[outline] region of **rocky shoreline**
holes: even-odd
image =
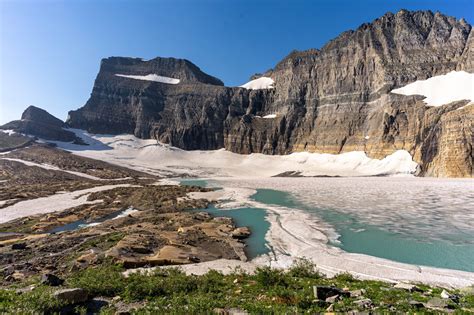
[[[78,270],[101,265],[106,262],[114,262],[127,268],[151,266],[176,265],[221,259],[235,259],[246,261],[243,240],[251,233],[247,228],[236,227],[231,218],[214,218],[204,211],[188,211],[194,209],[205,209],[210,200],[188,196],[193,193],[210,191],[210,189],[198,187],[160,184],[158,177],[103,162],[74,155],[47,145],[34,144],[25,148],[19,148],[0,156],[0,173],[1,199],[5,201],[0,207],[0,217],[4,216],[26,203],[34,203],[41,199],[45,205],[38,207],[37,213],[32,206],[28,216],[0,222],[0,268],[3,274],[1,286],[17,285],[43,274],[52,274],[63,277]],[[57,204],[48,204],[47,200],[57,200],[73,191],[90,191],[74,198],[85,198],[82,204],[51,212],[43,207],[54,209]]]

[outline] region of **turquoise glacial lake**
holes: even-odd
[[[265,220],[266,212],[264,209],[254,208],[250,208],[224,209],[226,210],[215,208],[213,205],[204,210],[215,217],[230,217],[238,227],[245,226],[249,227],[252,233],[249,238],[245,239],[245,244],[248,246],[244,249],[249,259],[251,259],[261,255],[269,253],[270,250],[267,241],[265,240],[265,236],[271,224]]]
[[[240,227],[245,226],[249,227],[253,233],[245,240],[246,247],[245,250],[247,257],[250,259],[269,253],[270,249],[268,243],[265,239],[265,236],[271,224],[265,220],[266,212],[264,209],[247,207],[232,209],[219,209],[212,205],[207,208],[198,211],[205,211],[216,217],[229,217],[233,219],[236,226]],[[179,182],[183,185],[205,187],[209,186],[209,181],[197,179],[184,179]]]
[[[338,247],[347,252],[365,254],[405,263],[461,270],[474,272],[474,244],[468,241],[458,242],[467,236],[461,232],[457,238],[451,234],[451,238],[456,239],[456,243],[446,240],[435,240],[429,239],[423,240],[423,237],[415,237],[400,233],[396,233],[378,226],[365,223],[348,214],[329,209],[310,207],[296,200],[290,193],[268,189],[259,189],[253,197],[256,201],[267,204],[272,204],[292,208],[301,209],[314,214],[333,227],[340,236],[335,243],[331,241],[330,245]]]
[[[426,237],[415,229],[410,233],[401,233],[392,230],[383,225],[370,224],[349,213],[329,208],[317,207],[304,203],[288,192],[270,189],[257,189],[256,193],[251,198],[263,204],[280,206],[302,210],[315,215],[332,227],[339,236],[336,240],[332,240],[329,245],[338,247],[347,252],[364,254],[409,264],[429,266],[474,272],[474,245],[473,236],[462,232],[450,232],[449,237],[435,239],[431,237]],[[244,208],[228,210],[223,210],[212,207],[205,210],[216,216],[223,216],[232,217],[238,226],[247,226],[252,230],[252,235],[247,241],[247,255],[251,258],[268,253],[270,249],[264,237],[271,225],[265,220],[266,210],[257,208]],[[183,180],[182,183],[188,185],[207,186],[208,182],[204,180]]]

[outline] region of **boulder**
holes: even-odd
[[[313,291],[315,298],[321,300],[325,301],[327,298],[332,297],[337,295],[341,297],[349,297],[350,293],[342,290],[336,287],[330,286],[313,286]]]
[[[340,296],[338,295],[333,295],[335,296],[331,296],[325,299],[325,302],[330,303],[334,303],[340,299]]]
[[[433,297],[435,298],[431,298],[426,304],[425,302],[425,307],[433,309],[444,309],[448,307],[448,302],[444,299],[437,297]]]
[[[236,228],[233,232],[232,230],[232,237],[235,238],[240,239],[244,239],[249,237],[251,233],[250,229],[247,227],[238,227],[240,228]]]
[[[213,311],[214,314],[223,315],[246,315],[250,314],[245,310],[240,308],[214,308]]]
[[[18,243],[11,245],[11,249],[14,250],[23,250],[27,248],[27,247],[26,243]]]
[[[37,287],[34,285],[30,285],[30,286],[22,288],[21,288],[14,291],[18,294],[22,294],[27,293],[32,291]]]
[[[92,264],[94,264],[96,263],[98,259],[98,255],[96,251],[91,249],[89,252],[82,255],[76,259],[76,261],[75,265],[80,268],[85,268]]]
[[[408,290],[406,291],[412,292],[417,291],[421,291],[416,285],[408,283],[400,282],[395,285],[394,288],[399,289]]]
[[[9,265],[3,269],[2,272],[4,276],[8,276],[13,274],[15,271],[14,267],[11,265]]]
[[[84,302],[88,300],[88,295],[87,291],[81,288],[73,288],[69,289],[64,289],[58,290],[54,292],[53,296],[62,302],[66,303],[67,304],[75,304]]]
[[[354,300],[354,305],[355,303],[358,307],[365,308],[369,308],[373,306],[373,303],[371,299],[365,298],[366,299],[362,299],[355,301]]]
[[[364,289],[359,289],[357,290],[349,291],[350,297],[359,297],[363,296],[366,292],[366,290]]]
[[[43,274],[41,278],[41,284],[47,285],[50,286],[59,286],[63,284],[64,282],[64,280],[60,278],[55,275],[47,273],[48,274]]]
[[[17,281],[24,280],[26,277],[25,273],[24,273],[20,271],[15,271],[14,273],[9,276],[6,276],[8,277],[6,278],[11,277],[11,280]]]

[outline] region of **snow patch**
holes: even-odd
[[[248,89],[254,90],[265,89],[270,89],[274,88],[273,83],[274,85],[274,80],[269,77],[260,77],[260,78],[252,80],[243,85],[239,86]]]
[[[268,114],[270,115],[266,115],[261,118],[268,119],[272,119],[277,117],[277,115],[275,114]]]
[[[138,210],[131,207],[130,207],[125,210],[121,212],[121,213],[114,217],[109,220],[98,222],[94,222],[87,224],[79,225],[79,228],[85,228],[97,226],[105,222],[109,222],[108,221],[117,219],[121,218],[126,217],[134,213],[136,213],[140,211]]]
[[[61,211],[84,204],[92,204],[101,202],[101,200],[88,201],[87,199],[90,193],[108,190],[118,187],[137,187],[129,184],[120,184],[118,185],[110,185],[100,186],[92,188],[63,193],[19,202],[11,206],[4,208],[0,212],[0,223],[4,223],[19,218],[39,214],[49,213],[59,211]]]
[[[426,80],[419,80],[400,88],[392,90],[391,93],[406,95],[420,95],[425,96],[424,102],[429,106],[439,106],[462,100],[470,100],[471,103],[474,102],[474,73],[468,73],[464,71],[452,71],[446,74],[432,77]]]
[[[16,133],[14,130],[7,129],[3,130],[5,129],[0,129],[0,133],[1,132],[8,134],[10,136]]]
[[[162,76],[154,74],[142,75],[134,75],[114,74],[117,76],[122,77],[139,80],[150,81],[158,82],[162,83],[171,84],[177,84],[181,81],[179,79]]]

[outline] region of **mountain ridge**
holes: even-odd
[[[344,32],[318,49],[291,52],[271,69],[260,75],[250,78],[271,77],[274,81],[273,88],[256,90],[224,86],[222,81],[204,73],[188,60],[159,57],[146,61],[137,58],[115,57],[103,59],[91,96],[83,107],[69,113],[67,125],[97,133],[130,133],[141,138],[151,138],[187,150],[208,150],[224,148],[237,153],[287,154],[300,151],[336,154],[353,151],[364,151],[369,157],[382,158],[398,150],[407,150],[420,165],[422,175],[449,177],[472,177],[472,131],[468,130],[474,109],[462,101],[436,108],[426,106],[420,96],[393,95],[390,91],[416,81],[458,70],[474,72],[472,51],[474,44],[472,27],[463,19],[458,20],[438,12],[402,10],[396,13],[387,13],[369,23],[363,23],[357,29]],[[148,81],[143,77],[151,74],[179,80],[178,84]],[[263,116],[275,118],[262,120]]]

